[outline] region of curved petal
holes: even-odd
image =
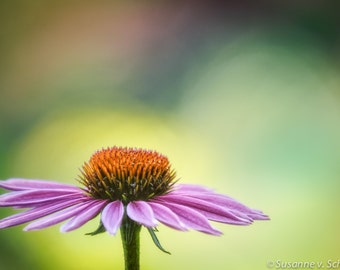
[[[185,184],[177,185],[177,189],[175,189],[169,194],[173,195],[186,196],[196,198],[201,200],[208,201],[214,204],[216,204],[228,209],[232,213],[239,217],[247,219],[260,220],[267,220],[270,218],[259,210],[252,209],[241,203],[235,199],[226,195],[216,193],[212,190],[198,185]]]
[[[120,201],[114,201],[105,206],[105,207],[102,212],[101,216],[101,220],[103,224],[106,229],[110,234],[114,235],[118,232],[117,231],[121,225],[124,214],[124,207],[122,202]]]
[[[218,230],[212,227],[209,222],[207,218],[205,216],[189,207],[177,204],[165,202],[162,201],[161,204],[167,207],[176,214],[177,214],[181,221],[183,223],[188,227],[193,229],[199,231],[209,234],[216,235],[220,235],[223,233]]]
[[[60,231],[63,232],[67,232],[71,231],[80,227],[93,218],[102,210],[105,204],[107,204],[107,201],[100,200],[96,200],[96,201],[85,209],[78,213],[70,220],[61,227]]]
[[[53,214],[44,218],[33,222],[28,225],[24,228],[24,231],[35,230],[37,230],[45,228],[56,224],[66,220],[76,215],[94,203],[93,200],[89,200],[70,207],[59,212]]]
[[[0,221],[0,229],[10,227],[29,222],[36,219],[46,216],[50,214],[64,209],[84,201],[84,198],[78,198],[74,199],[66,200],[59,202],[55,203],[51,203],[48,205],[39,207],[23,212],[7,217],[1,220]]]
[[[36,180],[30,179],[12,178],[4,181],[0,181],[0,187],[9,190],[18,191],[30,189],[52,189],[56,188],[58,189],[73,190],[77,191],[77,190],[81,191],[81,189],[75,186],[67,184],[55,182],[54,181]]]
[[[7,206],[24,206],[28,205],[30,206],[60,199],[72,197],[79,197],[80,194],[78,192],[74,192],[56,189],[44,189],[40,190],[30,190],[11,192],[0,196],[0,207]]]
[[[157,226],[157,220],[155,219],[153,211],[151,207],[147,202],[141,201],[132,201],[134,202],[130,202],[127,206],[127,215],[133,220],[147,227],[153,227]]]
[[[199,212],[209,219],[215,221],[236,225],[249,225],[253,220],[248,217],[243,218],[238,216],[234,214],[225,207],[220,206],[212,203],[208,201],[198,199],[193,197],[182,196],[176,195],[169,194],[158,197],[156,200],[159,201],[159,200],[182,205],[189,207]]]
[[[178,230],[185,231],[187,230],[187,227],[182,223],[177,215],[167,207],[159,203],[153,202],[148,202],[148,203],[151,207],[154,213],[154,215],[157,220],[170,227]]]
[[[213,191],[213,190],[209,188],[200,185],[190,184],[176,184],[174,187],[174,191],[172,192],[181,193],[194,192],[198,192],[203,193],[201,192],[207,193],[205,192],[212,193]]]
[[[236,215],[241,216],[241,217],[245,215],[255,220],[264,219],[268,219],[268,216],[267,216],[260,211],[252,209],[237,201],[237,200],[225,195],[219,194],[199,194],[201,195],[193,194],[188,194],[188,196],[201,199],[201,200],[210,201],[211,203],[225,207],[231,210]]]
[[[246,215],[254,220],[270,220],[269,216],[266,215],[261,213],[251,213],[253,214],[248,214]]]
[[[241,212],[245,213],[249,212],[249,213],[253,212],[250,208],[234,199],[228,196],[220,194],[203,194],[201,198],[204,200],[208,200],[219,205],[228,207],[228,208]]]

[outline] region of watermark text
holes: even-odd
[[[336,260],[328,259],[329,260],[321,261],[292,261],[276,260],[268,261],[267,264],[267,268],[272,269],[340,269],[340,259]]]

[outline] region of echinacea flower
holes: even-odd
[[[120,227],[124,236],[123,242],[128,245],[132,243],[127,237],[133,228],[139,233],[142,224],[148,229],[158,247],[162,248],[154,234],[154,229],[160,223],[177,230],[184,231],[191,229],[213,235],[220,235],[221,231],[213,227],[209,221],[213,221],[235,225],[249,225],[255,220],[265,220],[269,218],[260,211],[247,207],[231,197],[217,193],[210,189],[202,186],[190,184],[177,184],[175,173],[166,157],[154,151],[132,148],[113,147],[98,151],[92,155],[88,163],[84,163],[79,180],[84,187],[80,188],[72,185],[42,180],[34,180],[13,178],[5,181],[0,181],[0,187],[12,191],[0,196],[0,207],[28,208],[28,210],[13,215],[0,220],[0,229],[30,222],[24,229],[26,231],[42,229],[67,220],[61,227],[61,232],[67,232],[77,229],[93,218],[100,214],[100,226],[92,235],[106,231],[114,236]]]

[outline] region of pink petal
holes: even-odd
[[[56,224],[68,219],[76,215],[85,209],[93,204],[94,203],[93,199],[88,201],[84,202],[70,207],[64,210],[51,215],[44,218],[31,223],[24,228],[25,231],[42,229]]]
[[[61,210],[69,207],[73,205],[81,202],[84,201],[84,198],[78,198],[74,199],[66,200],[59,202],[55,203],[55,202],[51,203],[48,205],[39,207],[20,213],[5,218],[1,220],[0,221],[0,229],[8,227],[14,226],[28,222],[46,216],[50,214]]]
[[[189,192],[200,192],[198,193],[206,192],[210,193],[214,191],[213,190],[209,188],[200,185],[190,184],[178,184],[174,186],[174,192],[184,193]]]
[[[17,191],[31,189],[55,189],[53,188],[79,191],[81,191],[81,189],[75,186],[67,184],[50,181],[38,180],[25,179],[17,178],[13,178],[5,181],[0,181],[0,187],[10,190]]]
[[[217,194],[200,194],[199,196],[195,195],[189,195],[187,196],[199,198],[200,199],[209,201],[217,205],[227,208],[231,210],[236,214],[234,215],[242,216],[242,214],[247,216],[255,220],[269,218],[261,212],[250,208],[237,201],[237,200],[225,195]]]
[[[203,194],[200,198],[204,200],[208,200],[219,205],[224,206],[237,211],[245,213],[251,213],[253,212],[250,208],[239,202],[237,200],[225,195],[219,194]]]
[[[148,203],[151,207],[154,213],[154,215],[157,220],[170,227],[178,230],[185,231],[187,230],[186,226],[182,223],[177,215],[171,210],[167,207],[159,203],[153,202],[148,202]]]
[[[237,216],[243,218],[257,220],[266,220],[270,218],[258,210],[252,209],[237,201],[237,200],[226,195],[220,194],[204,189],[200,193],[199,186],[196,188],[192,188],[188,187],[180,188],[168,194],[174,195],[185,196],[195,198],[213,203],[228,209],[231,212]]]
[[[118,232],[117,231],[121,225],[124,213],[124,207],[122,202],[120,201],[114,201],[105,206],[104,210],[102,212],[101,216],[101,220],[103,224],[106,229],[110,234],[114,235]]]
[[[255,213],[251,214],[248,214],[247,216],[255,220],[270,220],[269,216],[268,216],[264,214]]]
[[[183,223],[188,227],[193,229],[199,231],[209,234],[216,235],[220,235],[223,233],[218,230],[212,227],[205,216],[189,207],[172,203],[170,203],[162,201],[161,204],[167,207],[176,214],[177,214],[181,221]]]
[[[90,205],[85,209],[75,215],[71,220],[64,224],[61,228],[61,232],[67,232],[71,231],[80,227],[93,218],[102,210],[105,204],[107,204],[107,201],[100,200],[96,200],[93,204]]]
[[[153,227],[157,226],[157,221],[154,216],[153,210],[152,209],[148,203],[143,201],[132,201],[134,202],[130,202],[127,206],[127,215],[133,220],[147,227]]]
[[[237,216],[230,211],[225,207],[220,206],[206,201],[191,197],[175,195],[170,194],[165,195],[161,196],[156,199],[158,201],[163,201],[183,205],[191,208],[199,212],[209,219],[215,221],[236,225],[246,225],[250,224],[252,220],[248,217],[245,219]]]
[[[53,201],[59,199],[64,199],[72,197],[79,197],[80,193],[78,192],[74,192],[62,190],[54,189],[43,189],[41,190],[33,190],[17,191],[8,193],[0,196],[0,206],[22,206],[40,204],[46,202]]]

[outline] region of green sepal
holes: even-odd
[[[106,230],[102,223],[100,222],[99,226],[95,231],[88,233],[84,234],[86,235],[90,235],[92,236],[105,232]]]
[[[156,230],[157,232],[157,229],[147,227],[148,230],[150,234],[155,245],[162,251],[166,253],[171,255],[171,253],[165,250],[161,245],[155,233]]]

